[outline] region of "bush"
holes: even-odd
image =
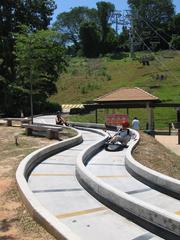
[[[171,43],[172,47],[173,47],[178,50],[180,50],[180,35],[173,37],[171,41]]]
[[[59,103],[50,102],[46,101],[47,102],[39,102],[34,104],[34,114],[45,114],[54,113],[58,111],[62,111],[62,109],[61,105],[57,104]]]
[[[70,115],[74,115],[81,114],[79,115],[89,114],[89,112],[93,109],[81,108],[74,108],[70,109]]]
[[[80,90],[82,94],[86,94],[97,89],[100,89],[101,87],[101,83],[100,83],[96,81],[92,81],[90,82],[89,82],[85,84],[80,86]]]

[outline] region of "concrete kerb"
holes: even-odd
[[[77,145],[83,141],[81,133],[76,130],[78,132],[77,136],[48,146],[35,151],[23,159],[18,168],[16,172],[16,179],[19,190],[23,201],[28,210],[34,219],[43,226],[54,236],[58,239],[69,240],[79,240],[78,236],[71,232],[71,230],[61,222],[42,206],[31,191],[27,183],[28,177],[33,168],[39,164],[42,161],[48,157],[63,150],[71,147]]]
[[[180,199],[180,180],[178,180],[176,179],[160,173],[145,166],[136,161],[132,156],[131,153],[133,149],[132,147],[129,147],[127,153],[125,157],[125,163],[128,171],[143,180],[143,178],[145,182],[156,187],[158,187],[164,192],[166,192],[171,195],[176,197],[176,198]]]
[[[138,132],[134,131],[137,137],[137,141],[134,142],[134,144],[130,145],[128,149],[127,148],[127,153],[125,157],[125,163],[127,168],[131,173],[135,173],[135,175],[140,177],[140,178],[145,180],[145,182],[156,187],[159,187],[161,191],[166,192],[171,195],[176,197],[176,198],[180,199],[180,181],[171,177],[165,175],[157,172],[144,166],[138,162],[133,158],[131,153],[138,143],[140,137]],[[105,128],[105,125],[103,124],[87,123],[83,123],[73,122],[72,125],[75,126],[92,128],[103,129]]]
[[[70,122],[70,125],[73,127],[80,127],[89,128],[102,129],[106,129],[105,124],[90,123],[75,122]]]
[[[101,180],[96,177],[87,170],[85,166],[91,157],[101,148],[105,141],[106,136],[105,134],[104,140],[100,141],[94,145],[84,150],[78,157],[76,168],[76,176],[81,185],[94,196],[98,197],[99,200],[106,205],[112,208],[119,209],[123,209],[128,212],[136,216],[144,221],[148,222],[159,228],[163,229],[172,234],[176,237],[173,239],[178,239],[180,235],[180,224],[179,217],[164,210],[144,202],[133,197],[105,183]],[[131,141],[130,145],[127,152],[131,152],[132,150],[139,140],[138,139],[135,141]]]

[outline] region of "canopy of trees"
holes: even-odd
[[[29,105],[27,102],[27,92],[28,86],[27,77],[29,76],[27,73],[27,66],[22,66],[20,59],[20,44],[17,44],[15,53],[15,37],[16,33],[21,33],[20,25],[27,25],[29,33],[28,37],[30,37],[33,32],[37,32],[42,29],[47,30],[52,18],[53,11],[56,7],[54,0],[18,0],[14,1],[8,0],[2,0],[0,3],[0,87],[0,112],[10,115],[11,114],[18,114],[23,105],[27,109]],[[39,66],[39,69],[36,68],[36,72],[38,81],[35,88],[41,99],[45,99],[56,91],[54,82],[58,75],[60,70],[58,66],[54,64],[54,61],[59,62],[59,56],[56,55],[57,46],[51,45],[46,35],[41,33],[41,39],[39,35],[38,45],[32,44],[32,47],[39,48],[38,57],[37,62],[33,65]],[[47,49],[42,49],[43,45],[51,49],[52,55],[49,51],[47,57]],[[42,55],[45,56],[41,66],[39,65],[38,61],[43,59]],[[60,59],[61,61],[63,54],[61,50]],[[18,62],[16,61],[16,53],[19,58]],[[25,47],[26,41],[21,45]],[[65,64],[62,60],[62,67]],[[36,74],[34,70],[32,74]],[[27,45],[25,50],[28,50]],[[32,54],[35,54],[34,50]],[[46,72],[42,69],[46,69]],[[47,42],[43,41],[46,39]],[[54,47],[55,51],[53,51]]]
[[[122,50],[130,51],[130,41],[129,39],[132,34],[138,50],[150,49],[155,50],[162,49],[166,49],[173,45],[171,40],[173,34],[179,35],[179,14],[175,15],[174,5],[171,0],[128,0],[130,11],[130,17],[125,20],[131,24],[131,34],[130,33],[130,27],[122,26],[122,32],[120,33],[115,32],[112,26],[112,22],[110,20],[112,15],[115,11],[115,6],[110,2],[101,1],[96,3],[97,7],[96,9],[90,9],[86,7],[78,7],[71,9],[71,11],[59,14],[55,23],[54,24],[55,29],[63,34],[66,43],[72,50],[73,46],[77,53],[80,48],[82,53],[87,57],[99,56],[97,55],[116,52]],[[87,35],[91,36],[93,30],[94,32],[94,38],[97,38],[98,51],[94,44],[94,40],[90,41]],[[90,49],[94,49],[94,53],[90,54]],[[176,46],[178,46],[177,42],[179,38],[176,38]],[[175,41],[174,35],[172,40]],[[94,30],[92,28],[94,25]]]
[[[98,56],[99,53],[107,53],[110,49],[114,47],[114,41],[116,41],[116,35],[114,31],[112,31],[111,25],[109,22],[110,17],[115,8],[113,4],[109,2],[97,2],[97,9],[90,9],[86,7],[74,7],[71,11],[62,13],[58,15],[56,22],[54,24],[54,29],[64,34],[64,39],[66,39],[67,44],[73,44],[76,50],[82,49],[85,56],[89,57]],[[90,51],[84,49],[87,47],[88,36],[84,36],[89,34],[92,38],[92,31],[94,31],[95,36],[94,35],[94,40],[90,41],[88,45],[91,49],[95,48],[92,54],[90,54]],[[94,42],[95,38],[99,38],[97,40],[97,45],[94,46]],[[97,46],[98,45],[100,49],[97,52]],[[112,44],[110,40],[110,39],[113,39]],[[94,30],[92,28],[94,25]],[[92,46],[90,47],[90,42]]]
[[[166,48],[168,47],[168,43],[171,39],[170,34],[171,36],[171,29],[169,28],[169,24],[172,20],[172,16],[173,17],[175,13],[174,11],[174,7],[171,0],[128,0],[128,4],[129,4],[132,10],[133,14],[133,24],[137,34],[137,38],[145,40],[145,43],[150,47],[152,46],[153,42],[159,42],[159,46],[161,46],[161,48]]]
[[[14,39],[14,33],[19,32],[19,25],[23,24],[29,26],[33,30],[43,29],[47,29],[47,28],[50,23],[51,17],[53,12],[55,8],[55,4],[54,1],[48,0],[44,0],[38,1],[34,0],[30,1],[26,0],[18,0],[14,1],[8,0],[2,0],[0,3],[0,39],[1,37],[0,46],[0,57],[2,60],[0,64],[0,74],[11,81],[13,79],[15,79],[15,67],[13,51],[14,45],[15,44]]]
[[[94,24],[96,23],[84,23],[81,25],[80,32],[80,37],[82,46],[82,50],[85,56],[89,57],[97,57],[99,54],[100,42],[100,38],[98,30],[96,25]]]
[[[56,32],[49,30],[43,30],[32,33],[16,34],[16,41],[15,50],[16,54],[17,66],[16,72],[17,74],[16,83],[14,89],[18,89],[19,95],[21,92],[21,98],[16,100],[16,105],[22,106],[23,112],[28,112],[23,107],[23,103],[27,101],[26,108],[27,108],[29,100],[30,91],[32,91],[34,103],[35,106],[41,107],[48,98],[48,97],[57,92],[55,83],[57,80],[60,73],[64,70],[67,64],[64,55],[64,48],[59,44],[61,36]]]
[[[54,29],[64,34],[64,40],[65,38],[67,44],[72,44],[72,42],[77,50],[80,48],[80,27],[82,23],[86,22],[86,23],[90,22],[94,22],[96,23],[98,22],[97,13],[96,9],[90,9],[86,7],[76,7],[71,10],[72,11],[62,13],[57,16],[57,19],[53,26],[54,26]]]
[[[180,35],[180,13],[179,13],[173,17],[172,21],[172,25],[173,33],[179,35]]]

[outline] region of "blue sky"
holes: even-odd
[[[86,6],[90,8],[94,7],[95,9],[96,5],[96,2],[99,2],[100,0],[99,1],[95,0],[55,0],[56,4],[57,4],[57,8],[54,13],[53,19],[53,23],[55,20],[57,15],[62,12],[66,12],[70,10],[71,8],[81,6]],[[110,2],[114,4],[117,10],[124,10],[128,9],[128,7],[127,0],[109,0],[106,2]],[[173,5],[174,3],[175,7],[176,12],[180,12],[180,0],[173,0]],[[105,1],[107,0],[102,0]]]

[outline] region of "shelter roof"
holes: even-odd
[[[134,88],[120,88],[111,92],[108,93],[94,100],[94,102],[100,103],[107,102],[115,102],[113,103],[122,102],[130,102],[139,101],[137,102],[146,101],[154,101],[158,102],[160,101],[159,98],[147,92],[142,89],[136,87]]]

